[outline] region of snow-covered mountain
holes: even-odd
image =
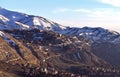
[[[36,29],[47,30],[58,31],[64,29],[65,29],[67,28],[61,25],[51,21],[42,17],[38,16],[29,15],[17,12],[11,11],[1,8],[0,9],[0,27],[1,25],[0,29],[2,30],[6,30],[19,29]]]
[[[54,22],[45,18],[39,16],[29,15],[22,13],[11,11],[7,10],[3,8],[0,8],[0,30],[10,30],[17,29],[21,30],[25,29],[27,30],[36,29],[45,30],[49,30],[63,34],[73,36],[82,36],[87,37],[87,38],[92,40],[95,41],[99,42],[104,41],[108,41],[112,43],[120,43],[120,37],[119,33],[114,31],[110,31],[106,29],[98,27],[98,28],[83,27],[83,28],[67,27],[64,26]]]

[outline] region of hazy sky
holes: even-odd
[[[116,30],[120,32],[120,0],[0,0],[0,6],[7,9],[22,12],[29,14],[38,15],[49,19],[57,22],[64,25],[75,26],[79,27],[86,26],[90,26],[95,27],[97,26],[106,28],[110,28],[112,30]]]

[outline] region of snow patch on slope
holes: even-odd
[[[27,25],[19,22],[14,22],[18,25],[20,26],[17,28],[21,30],[22,29],[27,29],[31,28]]]
[[[0,21],[1,19],[4,23],[5,22],[9,21],[9,19],[2,15],[0,15]]]

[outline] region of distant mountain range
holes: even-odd
[[[53,68],[59,71],[64,70],[62,71],[67,71],[71,69],[71,67],[82,66],[112,66],[112,65],[116,66],[120,66],[120,35],[118,32],[114,31],[110,31],[106,29],[98,27],[94,28],[86,27],[81,28],[64,26],[47,19],[39,16],[29,15],[22,13],[7,10],[3,8],[0,8],[0,61],[1,61],[12,64],[24,64],[22,65],[28,64],[35,65],[39,67],[41,67],[41,71],[46,71],[51,73]]]

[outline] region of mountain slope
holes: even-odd
[[[104,63],[102,64],[106,63],[95,56],[93,53],[90,52],[90,46],[91,42],[88,40],[84,38],[80,37],[81,38],[73,37],[65,36],[60,34],[49,31],[33,30],[25,31],[27,30],[18,31],[20,30],[15,30],[13,31],[9,31],[6,33],[12,36],[11,39],[14,39],[17,45],[20,46],[19,48],[25,49],[26,51],[25,47],[29,48],[34,56],[39,60],[51,59],[52,60],[54,58],[59,58],[63,60],[65,60],[72,63],[73,62],[74,64],[74,61],[78,62],[85,64],[89,64],[93,65],[97,63],[97,64],[101,64]],[[25,53],[28,53],[26,52],[22,52],[25,56]],[[29,50],[28,52],[30,52]],[[18,40],[20,41],[17,41]],[[19,45],[18,44],[19,42]],[[21,43],[23,44],[20,44]],[[21,52],[21,49],[20,50]]]

